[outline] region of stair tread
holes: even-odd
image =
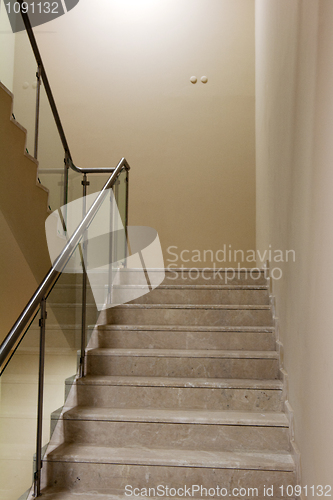
[[[51,299],[48,303],[48,306],[51,308],[69,308],[73,309],[74,308],[80,310],[81,310],[82,306],[82,304],[80,303],[70,303],[66,302],[62,303],[58,302],[52,302],[52,297]],[[87,302],[86,307],[96,308],[96,304],[94,303],[88,303]]]
[[[88,350],[88,355],[113,356],[158,357],[194,358],[210,358],[255,359],[278,359],[279,355],[277,351],[251,351],[229,350],[216,350],[210,349],[206,350],[162,349],[137,349],[115,348],[97,348]]]
[[[244,268],[232,268],[228,267],[224,268],[210,268],[204,267],[206,268],[198,268],[199,271],[202,271],[204,269],[205,273],[207,272],[211,272],[216,274],[218,272],[225,272],[229,273],[234,272],[238,274],[244,274],[253,271],[257,274],[263,274],[268,273],[268,268],[260,268],[262,269],[248,267]],[[170,268],[146,268],[147,272],[165,272],[165,274],[169,273],[173,273],[176,271],[181,271],[188,272],[193,271],[193,268],[188,268],[182,267],[180,268],[174,267]],[[142,273],[142,268],[136,268],[122,268],[120,272],[125,273],[137,272]]]
[[[48,323],[47,326],[47,331],[52,330],[62,330],[60,331],[67,330],[77,330],[81,331],[82,329],[82,325],[78,324],[54,324]],[[30,329],[36,329],[40,330],[40,328],[38,324],[34,324],[32,325],[31,325]],[[86,328],[88,329],[92,329],[96,328],[96,325],[87,325]]]
[[[160,289],[165,290],[169,289],[174,290],[180,289],[187,290],[268,290],[268,285],[241,285],[239,284],[235,285],[229,284],[223,285],[199,284],[195,285],[181,284],[168,284],[166,285],[160,285],[155,289]],[[147,289],[147,285],[139,284],[113,284],[113,288],[118,289]],[[77,289],[82,288],[82,284],[68,284],[58,284],[56,288],[73,289]],[[104,285],[100,284],[101,285],[95,284],[92,286],[90,285],[91,289],[105,289]]]
[[[172,325],[125,325],[108,324],[104,325],[96,325],[99,330],[122,331],[168,331],[191,332],[249,332],[270,333],[274,331],[274,326],[263,326],[265,327],[257,326],[194,326]]]
[[[109,500],[127,500],[131,495],[124,496],[124,491],[118,494],[108,493],[107,494],[101,493],[95,491],[86,493],[76,493],[69,490],[62,490],[51,488],[41,490],[43,500]],[[161,498],[177,500],[184,500],[184,495],[180,497],[172,495],[172,496],[161,495],[157,497],[149,495],[149,500],[157,500]],[[133,495],[135,499],[147,499],[147,494],[144,490],[142,492],[144,496],[138,495]],[[294,496],[288,498],[288,500],[295,500]],[[266,497],[255,497],[259,500]],[[268,497],[273,500],[276,500],[276,497]]]
[[[269,286],[265,285],[239,285],[241,284],[233,285],[229,284],[223,285],[207,285],[199,284],[195,285],[181,284],[168,285],[159,285],[155,290],[190,290],[219,291],[223,290],[230,291],[236,290],[237,291],[254,291],[263,290],[267,291]],[[137,284],[118,284],[113,286],[113,288],[120,289],[147,289],[147,285]]]
[[[75,493],[68,490],[57,490],[50,489],[46,490],[42,490],[42,494],[43,500],[126,500],[130,497],[128,496],[112,494],[105,494],[94,491],[91,493]],[[147,499],[147,496],[135,495],[134,499]],[[165,496],[162,498],[171,498],[174,500],[184,500],[180,497],[174,497],[176,496],[169,497]],[[162,497],[149,496],[149,500],[157,500]],[[293,499],[287,499],[290,500],[295,500]]]
[[[89,375],[77,380],[77,384],[90,385],[137,386],[148,387],[161,387],[216,388],[220,389],[229,388],[233,389],[237,388],[241,389],[278,390],[283,390],[283,385],[281,381],[272,379],[267,380],[255,379],[230,379],[208,378],[174,377],[151,377],[129,376],[97,376]]]
[[[109,493],[105,494],[94,491],[85,493],[76,493],[69,490],[62,490],[50,488],[41,491],[43,500],[110,500],[127,500],[131,495],[115,494]],[[168,499],[172,498],[174,500],[183,500],[184,496],[180,497],[172,495],[173,496],[162,496],[162,498]],[[143,491],[144,496],[138,495],[133,495],[135,499],[147,499],[147,494]],[[157,500],[161,498],[161,495],[157,497],[148,495],[150,500]],[[295,500],[295,497],[288,497],[288,500]],[[260,497],[255,497],[259,500],[262,498]],[[275,498],[269,497],[273,500]]]
[[[42,496],[43,500],[90,500],[94,499],[99,500],[121,500],[127,498],[127,497],[109,494],[103,494],[95,492],[92,494],[88,492],[86,493],[82,493],[78,494],[69,490],[59,490],[51,488],[46,489],[41,491]],[[138,498],[144,498],[142,497],[135,497]]]
[[[287,452],[272,453],[250,452],[241,453],[237,452],[222,452],[187,450],[171,449],[153,449],[144,447],[118,448],[72,444],[65,443],[47,454],[46,461],[52,461],[114,464],[163,466],[180,467],[191,467],[225,469],[234,469],[278,471],[295,471],[295,465],[291,455]]]
[[[68,490],[49,488],[41,491],[43,500],[125,500],[129,498],[128,496],[113,494],[105,494],[94,491],[85,493],[79,493]],[[135,498],[138,499],[147,498],[147,496],[144,497],[135,495]],[[154,500],[159,497],[154,497],[150,496],[149,499]],[[176,500],[180,500],[179,497],[172,497]]]
[[[64,419],[75,420],[90,420],[140,422],[182,423],[221,425],[260,426],[271,427],[288,427],[288,420],[285,414],[281,412],[257,412],[209,410],[172,410],[145,408],[103,408],[78,406],[68,411],[64,415]]]
[[[224,304],[178,304],[180,303],[170,304],[166,303],[158,304],[151,303],[143,304],[138,304],[134,303],[132,304],[127,304],[115,305],[116,309],[192,309],[196,310],[200,309],[207,310],[270,310],[272,306],[268,305],[252,305],[230,304],[232,305]]]

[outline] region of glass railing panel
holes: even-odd
[[[82,174],[75,171],[69,168],[68,173],[68,195],[67,202],[69,203],[73,201],[82,197],[83,188],[82,184],[82,180],[83,178]]]
[[[68,187],[68,203],[82,197],[83,191],[82,181],[83,179],[83,174],[75,171],[76,170],[69,169],[68,174],[68,180],[69,178]],[[100,192],[106,183],[112,173],[110,172],[106,174],[102,173],[91,173],[87,174],[87,179],[89,183],[87,187],[87,194],[91,194],[93,193]]]
[[[108,190],[108,194],[105,196],[104,201],[88,230],[87,235],[86,254],[87,272],[89,280],[98,309],[101,310],[114,306],[122,301],[123,297],[113,290],[115,280],[119,279],[119,273],[126,267],[127,246],[125,226],[126,212],[126,208],[127,204],[126,200],[127,192],[126,185],[127,173],[125,168],[118,177],[112,189]]]
[[[82,302],[83,290],[82,239],[72,256],[67,263],[61,275],[52,289],[47,298],[46,346],[45,369],[43,436],[43,445],[49,442],[53,435],[52,444],[57,443],[63,439],[62,431],[57,428],[58,421],[61,416],[63,409],[71,405],[71,389],[79,367],[82,332]],[[63,220],[67,219],[67,239],[71,237],[74,231],[83,218],[83,197],[61,208]],[[95,326],[99,313],[97,309],[90,285],[88,280],[86,294],[86,305],[85,316],[86,320],[85,337],[85,346],[89,342],[91,334]],[[88,200],[87,209],[90,205]]]
[[[0,411],[0,500],[18,500],[31,487],[33,476],[34,456],[36,449],[37,410],[38,390],[39,361],[39,313],[35,318],[0,379],[0,396],[1,400]]]
[[[100,311],[108,299],[112,283],[112,274],[109,264],[111,256],[112,246],[112,214],[111,209],[114,196],[111,188],[105,194],[103,202],[88,229],[82,241],[82,253],[86,268],[89,286],[95,306]],[[88,211],[99,193],[98,191],[87,196],[86,211]],[[87,324],[91,324],[91,319],[87,316]],[[94,317],[95,323],[98,319],[98,314]]]
[[[47,314],[45,344],[46,353],[45,358],[44,410],[43,415],[43,447],[49,442],[61,414],[62,408],[65,403],[66,395],[69,391],[77,373],[78,357],[81,339],[81,323],[82,309],[81,305],[82,293],[82,273],[70,273],[70,262],[48,296],[47,301]],[[68,387],[68,379],[71,383]]]
[[[118,177],[116,182],[113,188],[118,209],[120,216],[124,226],[126,225],[126,220],[127,212],[126,214],[127,206],[128,182],[128,171],[125,169],[123,169]]]
[[[94,193],[100,191],[103,187],[107,181],[111,174],[111,171],[110,173],[104,174],[88,174],[88,180],[89,182],[88,193]]]
[[[127,220],[126,221],[127,213],[127,197],[128,191],[127,187],[128,175],[128,171],[124,168],[118,177],[113,189],[116,204],[117,208],[117,212],[114,212],[114,219],[113,224],[115,233],[113,255],[114,253],[114,261],[118,266],[122,265],[124,268],[126,264],[125,260],[127,248],[126,231],[120,230],[121,229],[126,228]],[[118,226],[120,221],[120,228]]]
[[[48,99],[45,89],[42,83],[40,90],[39,134],[38,141],[38,153],[37,157],[39,162],[38,175],[40,181],[49,191],[49,208],[53,211],[61,207],[64,203],[64,195],[65,175],[67,175],[67,168],[65,172],[64,160],[65,156],[63,147]]]

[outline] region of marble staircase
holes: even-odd
[[[286,486],[296,484],[295,464],[291,452],[289,425],[284,409],[284,396],[267,281],[263,272],[252,278],[245,273],[233,278],[224,273],[213,280],[205,280],[201,274],[193,281],[186,272],[174,279],[174,273],[166,272],[165,280],[160,287],[128,304],[109,309],[104,314],[105,323],[96,327],[87,350],[87,375],[73,383],[76,404],[62,413],[58,426],[63,434],[62,443],[52,440],[44,458],[43,475],[43,499],[48,500],[127,499],[136,487],[135,496],[148,496],[144,489],[156,488],[148,493],[151,498],[184,498],[182,487],[190,488],[187,495],[199,498],[219,498],[226,495],[235,498],[287,498]],[[133,273],[129,272],[123,287],[139,286]],[[164,496],[156,493],[159,485],[163,488]],[[284,485],[284,497],[280,492]],[[166,486],[175,490],[166,491]]]

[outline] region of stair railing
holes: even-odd
[[[47,298],[66,265],[80,242],[85,236],[88,229],[113,186],[115,186],[122,172],[126,171],[126,195],[128,191],[128,172],[130,168],[125,158],[122,158],[116,167],[101,191],[87,212],[62,251],[40,284],[15,323],[0,347],[0,375],[2,375],[23,339],[29,326],[40,309],[39,373],[36,449],[36,467],[34,475],[34,493],[36,497],[40,496],[41,486],[42,452],[42,431],[43,409],[44,375],[45,347],[45,328],[47,316]],[[87,276],[85,267],[83,264],[83,275],[82,306],[82,326],[79,375],[81,377],[85,375],[86,322],[85,318],[86,312],[86,294]],[[87,174],[84,174],[83,189],[86,195],[87,179]],[[112,260],[112,247],[109,246],[109,256]],[[108,266],[113,264],[111,259]]]
[[[40,96],[41,84],[43,83],[48,100],[64,151],[64,169],[63,204],[65,207],[68,202],[68,184],[69,180],[68,171],[71,170],[82,175],[83,199],[87,194],[87,187],[90,183],[87,176],[89,174],[111,174],[116,170],[112,167],[103,167],[83,168],[74,164],[66,136],[62,124],[44,65],[32,27],[29,17],[27,9],[22,8],[23,0],[18,0],[20,7],[20,12],[31,46],[37,65],[36,80],[35,132],[34,143],[34,158],[38,159],[39,126],[40,114]],[[83,276],[82,299],[82,329],[81,333],[82,337],[82,345],[84,345],[84,341],[86,334],[86,297],[87,275],[84,269]],[[39,169],[39,172],[44,174],[49,173],[59,173],[60,169]],[[81,358],[80,365],[81,375],[84,375],[84,349],[81,353]],[[126,216],[125,227],[127,227],[128,211],[128,206],[126,206]],[[125,159],[125,163],[127,170],[130,170]],[[128,173],[125,181],[128,183]],[[64,222],[66,225],[66,216]]]
[[[34,139],[34,157],[38,160],[40,127],[40,108],[41,86],[43,84],[47,98],[60,139],[64,153],[64,178],[62,200],[64,208],[68,203],[69,171],[71,170],[82,175],[82,190],[83,200],[86,199],[89,183],[88,174],[106,174],[110,175],[107,181],[88,211],[83,214],[82,220],[40,284],[4,340],[0,347],[0,376],[2,375],[24,338],[30,326],[40,310],[39,331],[39,363],[37,413],[36,452],[36,462],[34,474],[34,497],[40,496],[41,488],[42,448],[42,430],[44,382],[45,348],[45,336],[47,316],[47,299],[69,260],[81,241],[81,263],[83,268],[81,314],[81,333],[80,344],[79,377],[83,377],[85,373],[85,353],[87,333],[87,273],[86,266],[87,248],[84,240],[87,230],[111,189],[115,191],[115,199],[117,203],[117,184],[121,173],[125,171],[126,195],[126,204],[123,223],[126,231],[128,223],[128,203],[129,165],[123,157],[116,167],[82,168],[74,164],[68,143],[38,46],[28,14],[22,7],[24,0],[17,0],[21,7],[20,11],[23,21],[37,65],[36,80],[35,122]],[[112,267],[112,229],[110,226],[109,253],[109,266]],[[40,173],[59,173],[59,169],[40,169]],[[65,208],[63,220],[64,231],[66,231],[66,210]],[[110,302],[111,288],[111,280],[108,292]]]
[[[89,187],[88,174],[112,174],[107,181],[100,194],[91,208],[84,218],[62,253],[59,257],[59,262],[53,266],[47,274],[36,292],[4,341],[1,346],[0,355],[0,376],[8,362],[3,363],[8,351],[12,352],[17,339],[32,317],[32,312],[54,284],[61,273],[57,272],[55,268],[61,263],[65,262],[70,256],[68,253],[70,246],[75,243],[75,237],[81,237],[87,225],[89,225],[91,220],[93,207],[98,207],[104,195],[105,191],[115,185],[120,172],[125,169],[127,173],[125,182],[127,183],[126,198],[128,194],[128,189],[129,177],[128,172],[130,168],[125,158],[120,161],[116,168],[112,167],[93,167],[83,168],[74,164],[70,151],[68,143],[61,121],[44,65],[32,27],[27,10],[22,7],[24,0],[18,0],[20,7],[20,12],[37,64],[36,81],[36,105],[34,151],[35,157],[37,160],[38,152],[39,126],[40,94],[41,83],[43,83],[49,103],[64,151],[65,177],[63,197],[63,205],[66,206],[68,201],[68,170],[70,169],[82,175],[83,198],[87,197],[87,185]],[[82,324],[85,324],[86,305],[83,300],[82,315]],[[126,203],[126,210],[124,224],[126,229],[128,220],[128,203]],[[51,174],[56,170],[59,174],[59,169],[50,169]],[[83,297],[86,293],[85,286],[83,286]],[[82,336],[86,335],[82,326]],[[44,173],[48,169],[42,169]],[[86,276],[83,281],[86,282]],[[64,223],[66,226],[66,219]]]

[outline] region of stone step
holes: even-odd
[[[161,285],[159,287],[133,300],[132,302],[144,304],[148,303],[163,304],[214,304],[269,305],[269,294],[268,287],[263,285]],[[82,284],[57,284],[51,292],[50,299],[53,303],[76,303],[80,302],[82,295]],[[143,292],[147,290],[147,285],[114,285],[112,289],[113,299],[113,303],[117,303],[121,304],[126,303],[131,299],[132,294]],[[88,284],[87,291],[87,302],[94,303],[94,296],[93,291]],[[101,285],[97,287],[99,294],[102,290],[106,290],[105,286]]]
[[[140,297],[133,300],[132,303],[138,303],[145,304],[149,303],[158,304],[236,304],[244,305],[248,304],[269,305],[269,292],[267,286],[235,285],[160,285],[160,286]],[[138,294],[140,291],[144,293],[147,287],[138,285],[115,285],[112,290],[113,298],[113,303],[127,303],[132,294]]]
[[[190,377],[260,379],[277,379],[279,375],[279,360],[277,351],[253,351],[187,350],[165,349],[115,349],[100,348],[89,350],[87,354],[87,369],[89,374],[96,375],[171,377]]]
[[[143,377],[87,376],[76,381],[78,396],[78,405],[85,406],[128,408],[139,408],[205,410],[226,410],[249,411],[282,411],[282,394],[283,386],[280,380],[223,379],[205,378],[144,377]]]
[[[267,286],[215,285],[210,286],[208,285],[162,285],[148,293],[147,286],[135,285],[114,285],[112,291],[112,301],[116,304],[124,304],[128,302],[142,304],[150,303],[161,304],[214,304],[267,305],[269,304],[269,295]],[[57,284],[51,292],[50,299],[53,303],[79,303],[82,296],[82,285],[68,284]],[[94,291],[106,297],[107,293],[107,287],[102,285],[94,287]],[[93,291],[88,285],[87,290],[87,302],[94,303],[94,296]],[[140,292],[145,294],[135,299]],[[131,300],[133,296],[135,300]]]
[[[173,268],[171,269],[147,269],[150,281],[152,285],[185,284],[192,285],[267,285],[267,271],[261,270],[243,269],[203,268]],[[120,285],[118,284],[141,285],[147,285],[146,277],[141,269],[122,269],[116,276],[113,284]],[[159,282],[163,279],[162,283]]]
[[[116,448],[69,444],[65,444],[48,453],[46,459],[48,463],[47,468],[51,486],[70,488],[77,493],[89,491],[111,494],[125,491],[125,486],[130,484],[133,488],[156,487],[162,484],[175,488],[186,486],[199,485],[208,488],[218,485],[225,487],[233,485],[245,488],[258,488],[258,497],[264,497],[263,485],[269,485],[278,488],[282,485],[295,485],[295,466],[290,453],[271,453],[253,452],[249,453],[227,452],[214,452],[187,450],[139,448]],[[211,496],[217,498],[218,494]]]
[[[187,326],[191,325],[200,326],[272,326],[273,322],[270,306],[264,305],[193,305],[161,304],[128,304],[111,308],[106,310],[106,323],[122,325],[124,324],[155,325],[172,325]]]
[[[234,327],[203,327],[140,325],[135,326],[121,325],[104,325],[98,327],[98,338],[99,346],[103,348],[152,349],[215,349],[219,350],[223,349],[240,350],[274,350],[276,345],[274,328]]]
[[[65,441],[99,446],[122,447],[145,447],[148,442],[150,448],[172,448],[176,449],[216,451],[289,451],[289,435],[288,420],[283,413],[234,412],[230,411],[190,411],[146,409],[130,409],[77,407],[64,414]]]
[[[113,303],[123,304],[128,302],[140,292],[146,293],[140,297],[133,300],[132,303],[160,303],[171,304],[175,303],[182,304],[255,304],[262,305],[269,304],[269,294],[267,285],[166,285],[162,285],[147,293],[147,285],[114,285],[112,290],[113,298]],[[57,283],[50,295],[50,300],[54,303],[76,303],[80,302],[82,295],[82,285],[79,283]],[[88,283],[87,292],[87,301],[94,304],[94,295],[92,289]],[[100,294],[108,289],[102,284],[93,288]]]

